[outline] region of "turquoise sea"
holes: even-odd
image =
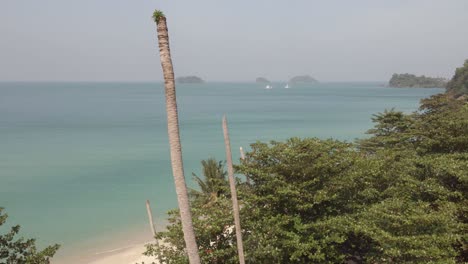
[[[161,222],[166,211],[177,205],[170,167],[163,85],[159,83],[0,83],[0,204],[10,216],[8,222],[22,225],[22,235],[39,238],[39,245],[55,243],[63,244],[58,257],[73,254],[95,254],[97,247],[106,250],[132,242],[132,234],[149,233],[144,200],[150,199],[157,220]],[[365,131],[372,126],[370,118],[375,113],[392,108],[408,112],[416,110],[420,99],[443,91],[442,89],[417,89],[387,88],[378,83],[329,83],[295,86],[284,90],[284,84],[274,82],[272,90],[263,89],[263,85],[252,83],[209,83],[177,86],[184,164],[188,184],[192,185],[191,172],[200,173],[200,160],[212,157],[224,160],[224,149],[220,117],[225,113],[228,118],[234,158],[239,159],[238,146],[248,149],[248,145],[256,141],[282,140],[294,136],[305,137],[334,138],[351,141],[365,136]],[[2,226],[0,232],[7,230]]]

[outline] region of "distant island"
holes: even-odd
[[[189,84],[198,83],[202,83],[206,82],[201,78],[196,76],[183,76],[181,77],[177,77],[176,80],[177,83],[191,83]]]
[[[318,83],[318,81],[312,77],[308,75],[299,75],[301,76],[296,76],[290,79],[289,83],[293,84],[304,83]]]
[[[443,78],[437,78],[427,77],[423,75],[422,76],[418,76],[411,74],[406,73],[404,74],[396,74],[395,72],[389,82],[389,86],[399,88],[405,87],[418,88],[444,88],[447,84],[447,80]]]
[[[267,83],[271,83],[269,80],[263,77],[259,77],[257,78],[256,79],[256,83],[263,83],[263,84]]]

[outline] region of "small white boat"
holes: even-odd
[[[271,89],[274,88],[270,85],[266,85],[265,89]]]
[[[283,88],[288,89],[290,88],[289,85],[290,84],[285,84],[287,85]]]

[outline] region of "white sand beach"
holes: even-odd
[[[150,232],[146,232],[145,227],[138,231],[127,232],[117,235],[110,236],[100,243],[95,241],[91,241],[87,244],[86,248],[78,247],[72,251],[68,250],[56,258],[52,258],[52,264],[125,264],[146,264],[159,263],[156,259],[156,257],[147,257],[143,255],[146,249],[145,245],[156,242],[149,236]],[[163,229],[161,226],[159,230]]]
[[[145,250],[145,243],[128,247],[114,250],[97,254],[96,259],[88,263],[91,264],[136,264],[134,263],[142,264],[140,263],[148,264],[155,263],[155,264],[159,263],[155,257],[151,257],[143,256],[142,254]]]

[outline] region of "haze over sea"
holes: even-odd
[[[153,212],[159,222],[165,219],[165,212],[177,205],[170,166],[163,84],[159,83],[0,83],[0,204],[10,216],[7,222],[21,224],[24,235],[40,238],[39,245],[58,243],[62,245],[58,257],[78,252],[82,254],[94,254],[97,248],[104,250],[134,242],[140,234],[150,234],[144,203],[147,198],[152,202]],[[284,89],[284,83],[273,83],[273,90],[265,90],[262,85],[251,83],[208,83],[204,84],[177,85],[177,91],[185,172],[191,186],[191,172],[200,173],[200,160],[212,157],[224,160],[224,149],[220,117],[224,114],[228,116],[234,159],[239,159],[238,147],[242,146],[248,150],[248,145],[256,141],[283,140],[293,136],[306,137],[333,138],[350,141],[365,136],[365,131],[372,126],[371,115],[392,107],[405,112],[415,111],[421,98],[444,91],[440,89],[388,88],[376,83],[329,83],[294,86],[290,89]]]

